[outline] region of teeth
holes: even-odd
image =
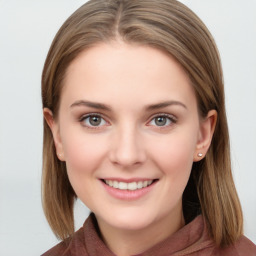
[[[137,185],[136,182],[131,182],[133,183],[128,183],[127,187],[129,191],[130,190],[136,190],[137,189]]]
[[[111,180],[110,187],[112,182],[112,185],[114,188],[118,188],[118,182],[116,181],[113,182]]]
[[[141,180],[139,183],[138,181],[137,188],[140,189],[143,187],[143,182]]]
[[[128,188],[128,184],[123,182],[119,182],[118,186],[119,184],[118,188],[122,190],[126,190]]]
[[[112,187],[122,190],[135,190],[144,188],[152,184],[153,182],[153,180],[146,181],[132,182],[131,183],[121,182],[110,180],[104,180],[106,184]]]

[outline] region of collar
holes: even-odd
[[[156,256],[154,255],[163,256],[170,255],[177,256],[181,256],[190,254],[212,246],[213,244],[208,234],[202,215],[198,215],[195,219],[173,234],[163,241],[157,244],[143,253],[135,255],[133,256]],[[83,231],[84,229],[84,234],[85,244],[88,255],[93,256],[116,256],[108,248],[102,240],[99,234],[96,218],[95,218],[94,214],[91,214],[84,224]]]

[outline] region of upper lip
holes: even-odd
[[[158,179],[150,178],[131,178],[127,179],[115,177],[109,177],[105,178],[101,178],[100,180],[108,180],[122,182],[129,183],[134,182],[147,181],[156,180]]]

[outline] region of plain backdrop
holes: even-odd
[[[42,114],[40,94],[40,83],[42,67],[51,42],[58,29],[70,14],[86,1],[78,0],[0,0],[0,255],[11,256],[20,255],[33,256],[41,254],[58,242],[52,233],[44,217],[41,205],[40,185],[41,179],[42,131]],[[227,111],[231,140],[233,173],[244,212],[245,222],[245,234],[256,244],[256,114],[256,0],[250,0],[183,0],[206,24],[212,33],[219,48],[223,64],[226,92]],[[76,227],[80,227],[89,212],[79,201],[76,207]]]

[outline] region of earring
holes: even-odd
[[[62,154],[58,153],[58,155],[57,153],[58,157],[61,157]]]
[[[198,157],[202,157],[204,155],[202,153],[198,153]]]

